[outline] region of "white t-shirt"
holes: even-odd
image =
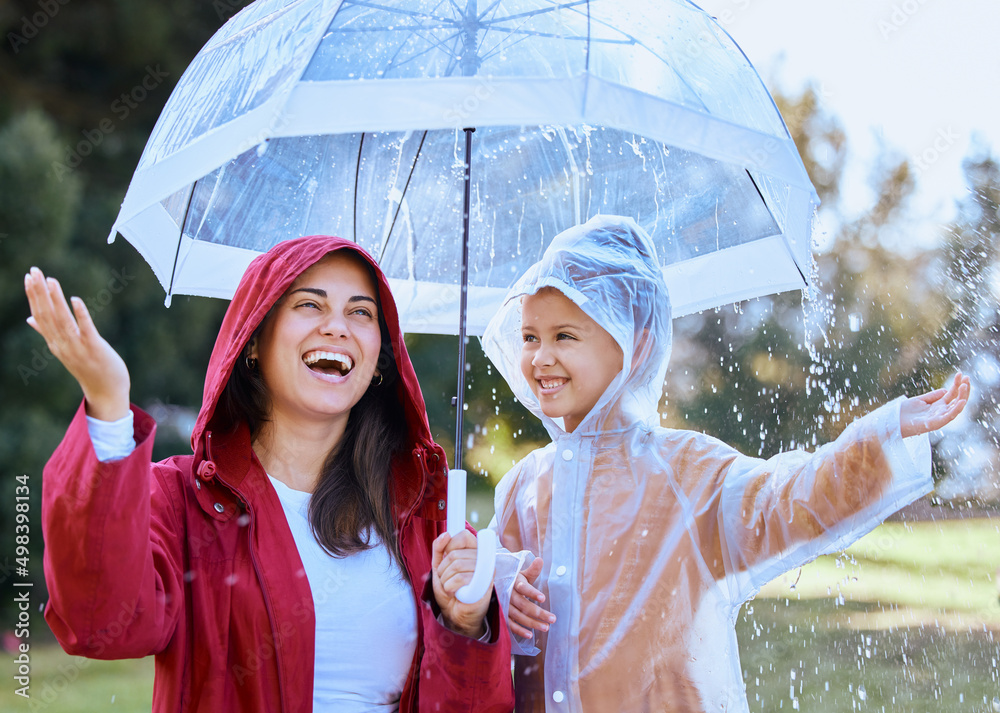
[[[417,636],[416,606],[412,590],[388,552],[373,532],[372,540],[377,546],[342,558],[333,557],[320,546],[309,527],[308,510],[311,494],[294,490],[269,476],[284,510],[312,591],[316,621],[313,708],[315,712],[359,713],[395,711],[413,659]]]
[[[309,525],[308,510],[311,494],[295,490],[268,476],[282,505],[312,592],[316,620],[313,707],[314,713],[395,713],[414,656],[417,636],[416,603],[410,586],[376,534],[372,534],[373,548],[341,558],[330,556],[317,542]],[[116,422],[105,422],[88,417],[88,430],[98,459],[104,462],[125,458],[134,450],[133,416],[131,412]]]

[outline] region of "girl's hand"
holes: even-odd
[[[532,630],[547,631],[550,624],[555,622],[556,616],[538,605],[545,602],[545,595],[539,590],[532,586],[543,568],[542,558],[536,558],[527,569],[517,575],[510,600],[508,616],[509,627],[512,633],[523,638],[530,638],[533,634]]]
[[[951,422],[960,414],[968,402],[971,386],[969,378],[958,372],[950,388],[937,390],[915,397],[910,398],[903,402],[900,412],[900,421],[902,436],[909,437],[939,429]]]
[[[88,415],[103,421],[115,421],[127,415],[129,410],[130,378],[124,361],[98,333],[83,301],[77,297],[71,297],[72,312],[57,280],[45,277],[37,267],[33,267],[25,277],[25,288],[32,315],[26,320],[45,340],[50,351],[78,381],[83,391]]]
[[[455,597],[456,592],[471,581],[474,573],[477,553],[477,539],[469,530],[464,530],[453,538],[445,531],[433,541],[432,558],[432,583],[435,599],[449,628],[466,636],[478,639],[486,633],[485,619],[493,591],[492,585],[481,600],[472,604],[464,604]]]

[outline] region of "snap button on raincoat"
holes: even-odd
[[[545,566],[536,584],[558,621],[532,641],[514,640],[517,711],[630,712],[748,711],[734,626],[740,605],[769,580],[824,553],[838,551],[877,525],[889,514],[932,489],[928,437],[901,439],[898,400],[851,424],[838,439],[814,452],[785,452],[767,460],[748,457],[706,434],[660,427],[657,408],[669,358],[672,332],[669,298],[650,238],[631,219],[601,215],[556,237],[540,261],[516,285],[483,336],[484,349],[524,405],[544,422],[553,443],[530,454],[504,477],[496,490],[494,527],[505,551],[498,556],[496,586],[506,612],[516,572],[535,556],[542,556]],[[614,337],[624,353],[623,369],[572,434],[543,413],[520,369],[520,298],[547,286],[557,288]]]
[[[417,648],[399,704],[399,711],[509,711],[513,705],[508,638],[495,598],[487,615],[494,641],[485,644],[452,632],[439,623],[429,580],[432,540],[445,529],[445,518],[437,503],[445,497],[447,466],[443,450],[431,440],[422,396],[403,342],[387,281],[372,259],[352,242],[315,235],[281,244],[252,262],[228,310],[209,363],[203,403],[192,437],[193,453],[150,465],[155,426],[153,419],[134,406],[136,449],[123,460],[101,463],[95,458],[82,405],[43,473],[44,569],[50,597],[44,616],[64,649],[73,654],[106,659],[156,656],[153,710],[159,713],[188,711],[297,712],[312,710],[315,624],[312,594],[280,501],[253,452],[247,423],[226,423],[215,407],[244,344],[278,298],[303,271],[332,250],[353,250],[373,267],[400,377],[395,386],[408,424],[407,447],[394,459],[392,480],[400,550],[417,605]],[[335,646],[366,646],[364,641],[344,641]]]

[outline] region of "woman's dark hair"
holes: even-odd
[[[377,534],[405,575],[406,571],[399,552],[391,483],[391,462],[405,443],[407,427],[395,385],[398,375],[390,338],[383,316],[380,298],[376,289],[381,340],[376,372],[382,376],[380,383],[370,386],[351,411],[345,431],[339,443],[328,456],[310,502],[309,513],[310,524],[319,543],[332,555],[341,557],[373,547],[370,532]],[[247,422],[253,439],[268,420],[270,402],[266,387],[257,368],[251,368],[241,356],[238,360],[217,405],[217,413],[230,423]],[[269,312],[248,343],[253,344],[273,312]],[[354,258],[368,270],[375,285],[379,284],[371,267],[360,258]]]

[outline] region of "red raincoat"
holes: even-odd
[[[353,249],[371,264],[377,276],[382,311],[389,330],[400,377],[396,385],[407,420],[409,445],[392,464],[400,549],[417,603],[417,647],[400,703],[400,711],[510,711],[513,707],[508,634],[494,597],[487,616],[494,640],[487,644],[453,633],[439,623],[429,580],[432,540],[444,530],[447,465],[444,452],[430,437],[423,399],[400,333],[395,305],[384,276],[368,255],[346,240],[317,236],[282,243],[251,263],[227,312],[208,367],[203,404],[192,437],[194,453],[150,465],[155,424],[152,418],[134,406],[136,451],[120,461],[100,463],[94,454],[82,406],[44,471],[42,524],[45,541],[44,569],[50,597],[44,616],[63,647],[70,654],[106,659],[156,655],[153,711],[311,711],[312,704],[315,624],[311,590],[280,503],[252,449],[248,426],[215,419],[215,406],[244,345],[268,311],[299,274],[333,249]],[[335,644],[364,647],[362,640]]]

